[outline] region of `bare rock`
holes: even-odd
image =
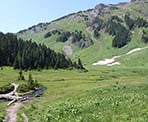
[[[66,56],[70,57],[72,54],[73,53],[72,48],[73,47],[67,45],[65,46],[64,46],[63,50],[66,55]]]

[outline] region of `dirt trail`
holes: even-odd
[[[20,108],[22,104],[20,102],[16,102],[14,105],[9,107],[6,111],[7,111],[5,119],[5,122],[16,122],[17,114],[18,109]]]
[[[21,113],[23,120],[23,122],[28,122],[28,118],[25,114],[24,112],[22,115]]]

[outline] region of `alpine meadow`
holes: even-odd
[[[116,4],[99,3],[93,8],[72,13],[51,21],[38,24],[17,32],[7,32],[9,33],[0,32],[0,122],[148,122],[148,0],[132,0],[129,2],[120,2]]]

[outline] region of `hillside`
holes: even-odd
[[[135,48],[142,47],[146,45],[142,40],[142,30],[148,26],[137,25],[133,28],[129,28],[126,21],[131,21],[129,20],[138,21],[134,23],[136,23],[143,21],[148,20],[147,8],[148,4],[146,0],[133,0],[129,3],[120,3],[115,5],[111,4],[110,5],[98,4],[95,8],[84,11],[79,11],[78,13],[74,13],[63,17],[51,22],[47,23],[41,23],[37,25],[31,27],[25,30],[23,30],[17,33],[18,37],[25,39],[34,41],[38,43],[42,43],[55,50],[59,52],[63,52],[73,59],[81,58],[86,65],[89,66],[93,63],[104,58],[110,57],[110,58],[114,55],[121,55],[122,53],[126,53],[130,50]],[[124,33],[130,33],[129,37],[131,41],[128,41],[126,35],[122,35],[124,38],[119,38],[115,40],[123,40],[124,45],[118,46],[121,48],[116,48],[112,46],[115,34],[111,32],[109,30],[111,26],[114,28],[108,21],[111,20],[114,25],[113,21],[118,21],[116,25],[119,26],[125,30],[130,31]],[[124,18],[127,14],[127,20]],[[101,26],[105,23],[105,27]],[[93,34],[99,34],[96,36]],[[120,35],[118,34],[121,37],[121,32]]]
[[[128,3],[110,4],[111,5],[100,4],[91,9],[70,14],[51,22],[40,23],[14,34],[10,33],[5,34],[1,32],[0,35],[0,114],[0,122],[83,122],[148,122],[148,56],[148,0],[132,0]]]

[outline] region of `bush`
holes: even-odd
[[[22,70],[20,70],[18,78],[18,80],[25,80],[24,76],[22,72]]]
[[[39,85],[35,79],[34,81],[30,72],[28,79],[27,84],[29,90],[35,90],[38,86],[39,88]]]
[[[71,33],[69,32],[65,32],[61,33],[61,34],[57,39],[56,41],[59,42],[66,42],[69,38],[71,35]]]
[[[50,38],[48,37],[52,36],[51,32],[49,32],[45,34],[44,37],[45,38]]]
[[[61,31],[60,31],[56,29],[54,30],[52,30],[51,33],[55,35],[56,34],[61,34]]]
[[[148,23],[147,20],[143,19],[144,18],[139,17],[136,19],[135,20],[130,17],[131,16],[126,14],[124,18],[125,21],[127,26],[130,28],[128,29],[132,29],[138,27],[138,28],[143,27],[148,27]]]
[[[4,118],[5,119],[3,115],[2,117],[0,114],[0,122],[4,122]]]
[[[114,36],[115,36],[113,40],[112,45],[114,47],[120,48],[124,46],[131,40],[130,35],[130,30],[125,27],[125,26],[118,22],[112,21],[114,20],[109,19],[107,23],[107,26],[106,31],[110,34]]]
[[[22,93],[30,91],[29,90],[29,89],[27,85],[25,84],[21,84],[20,86],[19,84],[18,91],[18,92]]]
[[[80,48],[86,48],[93,44],[93,40],[91,38],[84,36],[86,35],[81,32],[83,31],[79,31],[75,30],[77,31],[73,32],[71,38],[72,36],[71,42],[72,40],[72,43],[76,45]]]
[[[96,37],[96,38],[100,36],[99,32],[95,29],[94,32],[94,37]]]
[[[144,43],[148,43],[148,33],[144,30],[143,29],[142,40]]]
[[[15,88],[10,84],[8,84],[2,87],[0,87],[0,94],[5,94],[10,92]]]
[[[37,81],[35,80],[33,80],[31,73],[30,73],[27,81],[25,81],[26,83],[27,84],[23,84],[19,85],[18,90],[18,92],[22,92],[20,93],[31,91],[29,90],[34,90],[39,87],[39,85]]]
[[[126,14],[124,17],[124,19],[126,23],[126,24],[130,30],[131,29],[132,29],[134,25],[134,20],[130,17],[131,16]]]

